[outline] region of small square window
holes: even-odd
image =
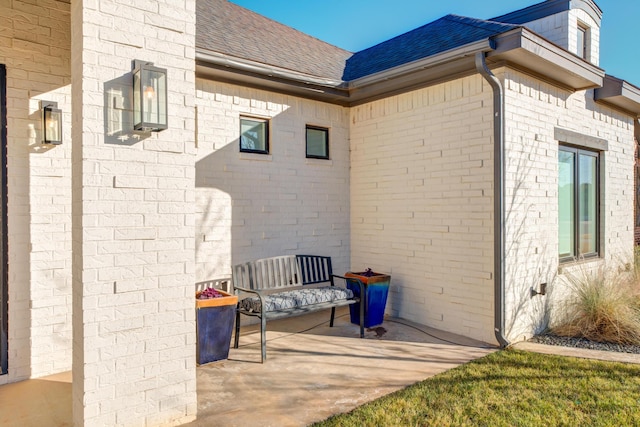
[[[329,159],[329,146],[328,129],[319,127],[307,126],[306,129],[306,158]]]
[[[269,150],[269,143],[268,138],[269,134],[268,127],[268,121],[264,119],[240,117],[240,151],[253,153],[268,154]]]

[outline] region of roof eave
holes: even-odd
[[[344,81],[314,76],[279,67],[202,49],[196,49],[196,75],[200,77],[214,79],[236,84],[240,84],[313,99],[344,105],[348,103],[349,94]]]
[[[246,71],[257,74],[263,74],[270,77],[279,77],[287,79],[299,81],[306,84],[315,84],[330,87],[337,87],[343,84],[342,80],[320,77],[298,72],[275,66],[235,57],[221,53],[196,49],[196,61],[202,62],[214,65]]]
[[[485,39],[443,52],[389,69],[353,80],[348,83],[349,89],[359,88],[374,84],[380,81],[387,80],[411,73],[417,71],[435,67],[444,63],[459,59],[461,57],[474,57],[476,52],[487,52],[494,49],[494,45],[490,39]]]
[[[484,39],[457,48],[348,82],[316,77],[301,73],[201,49],[196,49],[196,74],[201,77],[219,79],[224,81],[269,89],[342,105],[356,105],[446,80],[456,76],[475,72],[474,60],[476,52],[489,52],[493,47],[493,42],[489,39]]]
[[[628,82],[610,75],[606,75],[602,87],[595,90],[594,99],[598,102],[605,103],[632,113],[637,117],[640,117],[640,88],[633,85]]]
[[[475,73],[475,54],[479,52],[488,52],[494,48],[492,40],[488,38],[471,43],[412,62],[353,80],[348,83],[351,105],[357,105],[433,84],[460,76]]]
[[[489,60],[495,63],[507,63],[529,71],[543,79],[573,90],[603,87],[605,71],[574,55],[523,27],[519,27],[501,34],[348,82],[334,79],[319,77],[201,49],[196,49],[196,72],[198,76],[280,92],[345,106],[357,105],[467,75],[475,73],[475,53],[485,52]]]
[[[600,68],[567,51],[524,27],[519,28],[499,35],[495,37],[496,49],[488,54],[489,59],[496,62],[504,61],[518,65],[540,76],[574,90],[578,90],[601,87],[603,83],[605,72]]]

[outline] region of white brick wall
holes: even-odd
[[[602,155],[601,208],[601,259],[585,263],[582,267],[592,268],[596,265],[605,265],[615,269],[632,260],[633,240],[633,166],[634,157],[633,121],[630,117],[594,102],[593,91],[568,92],[508,68],[502,76],[505,80],[506,106],[506,148],[507,170],[506,206],[507,212],[507,298],[510,309],[507,313],[507,336],[515,341],[530,336],[546,326],[547,317],[559,304],[567,290],[558,279],[558,142],[553,132],[556,127],[607,140],[610,148]],[[548,283],[548,297],[530,297],[530,288],[539,289],[539,283]]]
[[[0,384],[69,370],[71,366],[71,150],[70,28],[69,4],[59,1],[43,2],[0,2],[0,62],[7,67],[8,163],[9,327],[9,374],[0,377]],[[39,100],[56,101],[64,111],[63,144],[55,147],[42,145],[41,116]]]
[[[10,372],[0,383],[68,370],[71,362],[71,235],[75,236],[74,403],[76,424],[94,425],[177,424],[191,419],[195,413],[193,282],[228,276],[233,263],[280,254],[308,253],[333,256],[335,273],[370,268],[393,275],[388,309],[391,314],[493,343],[493,191],[491,91],[480,76],[472,76],[348,109],[299,98],[205,80],[194,81],[194,1],[162,2],[135,1],[128,5],[117,1],[74,3],[73,19],[66,2],[0,4],[0,60],[8,70]],[[633,210],[633,122],[627,116],[592,102],[592,91],[570,93],[504,68],[507,110],[507,336],[517,341],[545,325],[548,311],[565,291],[557,279],[557,146],[555,126],[608,140],[610,149],[603,155],[602,259],[595,264],[615,264],[629,259],[632,250]],[[127,96],[132,59],[146,59],[169,69],[171,128],[149,138],[128,132],[130,110],[104,112],[112,96]],[[534,31],[575,52],[575,28],[579,20],[591,26],[591,61],[598,64],[599,29],[584,11],[575,10],[528,24]],[[270,118],[270,155],[238,153],[239,115]],[[41,147],[39,99],[58,101],[65,112],[64,145]],[[307,124],[330,128],[330,161],[305,159],[305,128]],[[530,288],[550,282],[550,296],[530,298]],[[71,91],[71,20],[74,24],[74,87]],[[74,159],[71,163],[71,96],[74,100]],[[72,170],[74,197],[72,225]]]
[[[565,11],[540,19],[525,23],[526,24],[523,25],[552,42],[568,50],[569,42],[569,37],[570,27],[569,20],[570,11]],[[574,42],[574,54],[575,52],[575,40]],[[574,41],[576,36],[574,34]]]
[[[358,269],[369,267],[392,274],[392,290],[389,310],[391,314],[493,343],[493,280],[492,129],[490,92],[478,75],[353,108],[351,116],[352,172],[352,267]],[[590,264],[608,264],[614,268],[631,260],[633,240],[633,122],[629,117],[593,102],[593,91],[568,92],[509,69],[495,71],[505,81],[506,97],[506,281],[506,336],[515,341],[529,336],[546,326],[551,307],[557,306],[566,291],[558,280],[557,161],[558,142],[553,138],[556,127],[607,140],[610,148],[603,156],[602,258]],[[530,297],[531,288],[538,290],[541,283],[548,283],[548,297]]]
[[[492,153],[493,147],[492,92],[481,76],[476,75],[362,105],[351,110],[351,136],[352,166],[351,181],[352,267],[359,270],[369,267],[392,276],[390,299],[387,308],[389,313],[437,328],[490,342],[496,341],[493,334],[493,176]]]
[[[231,276],[231,265],[255,259],[286,254],[314,254],[332,256],[334,270],[338,275],[348,271],[350,247],[349,220],[349,147],[348,138],[349,116],[346,108],[294,97],[222,83],[198,79],[196,102],[198,110],[196,187],[196,279],[201,281]],[[270,155],[239,153],[240,115],[269,118],[270,142]],[[306,159],[305,148],[306,124],[329,128],[330,160]]]
[[[194,419],[196,412],[194,276],[194,244],[195,110],[193,100],[195,85],[195,0],[131,1],[102,0],[98,2],[72,2],[72,95],[74,104],[72,185],[73,191],[73,401],[75,425],[177,425]],[[155,134],[134,133],[131,128],[131,62],[135,59],[149,61],[168,70],[169,129]],[[112,109],[114,98],[123,97],[123,108]]]

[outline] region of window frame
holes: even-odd
[[[572,197],[575,208],[573,215],[573,230],[574,236],[572,244],[573,255],[565,256],[561,256],[558,249],[559,262],[563,263],[575,261],[577,259],[584,259],[599,258],[601,251],[601,241],[600,237],[601,225],[601,170],[602,152],[574,146],[566,144],[559,144],[559,151],[570,152],[574,154],[573,173],[573,177],[574,187]],[[595,158],[595,212],[594,216],[595,226],[595,251],[587,253],[580,253],[581,237],[580,229],[582,208],[580,202],[580,163],[579,159],[581,155]],[[558,217],[560,208],[560,192],[558,189]],[[560,223],[558,220],[558,237],[560,232]]]
[[[329,130],[329,128],[319,126],[311,125],[306,125],[305,130],[305,154],[306,158],[311,159],[316,159],[329,160],[330,158]],[[325,141],[325,146],[326,156],[321,156],[317,155],[309,154],[309,144],[308,131],[311,130],[322,131],[326,134]]]
[[[269,119],[261,117],[249,116],[245,116],[243,115],[239,117],[239,149],[241,153],[245,153],[264,154],[268,155],[270,148],[270,132]],[[243,136],[242,126],[243,124],[243,120],[247,120],[256,122],[260,122],[264,124],[265,128],[264,135],[265,133],[265,142],[264,140],[265,150],[255,149],[243,148],[242,138]]]
[[[590,33],[589,27],[585,24],[578,22],[577,26],[577,53],[579,57],[585,60],[589,60]],[[582,45],[582,49],[580,49],[579,40],[579,36],[578,34],[582,34],[583,41]]]

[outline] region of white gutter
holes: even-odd
[[[244,71],[269,77],[276,77],[301,83],[329,87],[335,89],[340,89],[344,84],[343,80],[338,80],[319,77],[297,72],[283,68],[278,67],[230,56],[221,53],[213,52],[205,52],[200,50],[196,50],[196,61],[202,61],[214,65],[231,69]]]
[[[247,72],[268,77],[274,77],[298,83],[348,91],[372,85],[382,81],[391,80],[400,76],[446,63],[460,58],[473,56],[478,52],[487,52],[494,49],[494,42],[489,39],[484,39],[422,59],[415,61],[347,82],[340,80],[318,77],[274,66],[243,59],[215,52],[196,50],[196,60],[220,67]]]

